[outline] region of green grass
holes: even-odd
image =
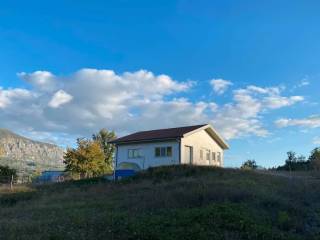
[[[275,176],[249,171],[203,167],[177,166],[151,169],[132,178],[115,183],[100,179],[94,179],[50,185],[43,185],[32,188],[21,188],[21,191],[13,193],[7,192],[0,193],[0,239],[104,239],[257,239],[320,239],[320,180],[313,178],[300,178],[296,179]]]

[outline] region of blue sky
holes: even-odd
[[[0,11],[0,123],[2,127],[6,127],[35,138],[56,142],[61,145],[72,144],[74,137],[88,135],[102,127],[116,130],[120,135],[141,129],[147,129],[211,122],[227,139],[231,146],[226,157],[226,166],[238,166],[247,159],[254,159],[262,166],[272,166],[282,164],[289,149],[307,155],[312,149],[320,144],[320,115],[319,110],[320,70],[320,27],[320,3],[316,1],[115,1],[93,1],[86,1],[2,1]],[[226,87],[217,91],[212,80],[222,80]]]

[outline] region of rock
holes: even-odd
[[[55,145],[32,140],[18,135],[8,130],[4,129],[0,129],[0,164],[4,165],[5,164],[15,168],[19,171],[24,170],[28,171],[38,169],[36,170],[59,169],[63,168],[63,158],[64,150],[61,148]]]

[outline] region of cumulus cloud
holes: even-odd
[[[57,108],[69,102],[73,99],[73,96],[72,96],[64,91],[63,90],[59,90],[54,94],[52,98],[48,104],[48,106],[53,108]]]
[[[299,119],[283,118],[276,120],[275,123],[279,128],[289,127],[292,126],[296,126],[308,128],[316,128],[320,127],[320,116],[309,116],[311,117]]]
[[[55,81],[55,77],[51,72],[45,71],[36,71],[34,72],[29,74],[24,72],[18,73],[18,77],[31,84],[36,88],[43,91],[53,91],[56,87],[57,82]]]
[[[313,140],[313,144],[318,145],[320,145],[320,137],[314,137]]]
[[[228,88],[228,87],[232,85],[233,84],[229,81],[222,79],[212,79],[210,82],[211,85],[214,91],[215,92],[219,95],[223,94]]]
[[[289,106],[301,101],[305,98],[301,96],[290,96],[288,97],[280,95],[283,89],[279,87],[270,87],[264,88],[252,85],[239,89],[233,91],[233,103],[226,104],[220,108],[216,115],[213,117],[213,121],[227,139],[237,138],[249,135],[254,135],[264,137],[269,135],[269,131],[263,127],[261,117],[267,110],[271,110]]]
[[[13,129],[27,129],[31,132],[41,132],[44,136],[48,133],[64,134],[82,136],[87,136],[103,127],[114,130],[120,135],[141,130],[205,123],[210,123],[227,139],[239,138],[250,135],[265,136],[269,134],[263,123],[263,115],[274,109],[289,106],[303,100],[302,96],[283,96],[281,88],[276,87],[264,88],[256,86],[250,86],[232,91],[233,99],[228,103],[220,105],[210,99],[206,101],[191,101],[186,93],[194,84],[189,81],[178,81],[165,74],[156,75],[149,71],[143,70],[118,74],[111,70],[83,69],[67,76],[57,76],[49,72],[38,72],[19,74],[21,78],[31,84],[31,89],[0,89],[0,116],[2,127],[7,127]]]
[[[5,90],[0,87],[0,108],[4,109],[5,108],[9,106],[12,102],[13,101],[25,100],[32,97],[32,93],[25,89],[21,89],[17,88],[15,89],[11,89]]]

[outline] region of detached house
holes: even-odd
[[[145,131],[137,132],[117,139],[110,142],[116,145],[115,165],[117,169],[133,169],[138,170],[163,165],[186,164],[216,166],[223,166],[224,151],[230,147],[228,145],[212,126],[205,124],[207,125],[200,125]]]

